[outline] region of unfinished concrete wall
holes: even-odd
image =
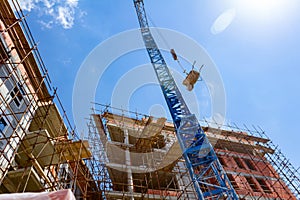
[[[104,169],[108,169],[103,182],[107,181],[106,187],[102,188],[104,195],[109,199],[119,198],[130,199],[197,199],[195,192],[184,161],[181,157],[181,150],[177,142],[173,124],[161,119],[155,119],[150,116],[129,113],[126,111],[117,110],[116,113],[109,111],[106,109],[97,114],[93,114],[93,118],[90,125],[94,131],[90,133],[94,140],[94,145],[98,145],[102,147],[102,155],[99,154],[99,164]],[[271,140],[250,134],[246,131],[236,131],[225,129],[220,129],[202,126],[214,147],[221,163],[237,193],[241,199],[296,199],[295,193],[291,190],[274,168],[266,155],[272,154],[276,151],[267,145]],[[95,142],[96,134],[98,137],[98,144]],[[160,152],[156,158],[154,152]],[[147,127],[150,123],[151,127]]]

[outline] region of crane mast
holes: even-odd
[[[143,40],[150,59],[154,69],[164,96],[171,114],[175,127],[177,138],[182,150],[186,165],[192,180],[199,199],[239,199],[218,159],[214,150],[198,121],[195,115],[192,114],[188,108],[175,82],[159,49],[151,33],[145,11],[143,0],[133,0],[137,15]]]

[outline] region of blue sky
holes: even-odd
[[[249,0],[199,1],[193,0],[189,1],[169,0],[165,1],[151,0],[145,0],[145,6],[147,12],[157,27],[172,29],[191,37],[205,49],[216,65],[222,78],[226,92],[226,120],[241,125],[260,125],[290,159],[297,169],[300,165],[299,153],[300,129],[298,124],[300,117],[300,84],[298,83],[300,71],[299,65],[300,61],[300,15],[298,11],[300,7],[300,1],[294,0]],[[72,117],[72,92],[77,72],[87,56],[97,45],[114,35],[127,30],[138,28],[138,23],[132,0],[99,1],[75,0],[60,1],[56,0],[22,0],[22,6],[25,13],[29,13],[27,20],[32,31],[34,37],[39,44],[39,50],[48,69],[54,85],[58,87],[58,92],[71,119]],[[117,60],[103,78],[97,91],[96,101],[102,103],[109,103],[112,88],[120,77],[132,68],[131,66],[122,67],[126,63],[142,64],[149,62],[146,53],[142,51]],[[164,100],[158,87],[149,85],[139,89],[130,99],[131,108],[143,112],[148,112],[150,105],[159,103],[164,104]],[[147,102],[144,98],[145,94],[150,94]],[[205,87],[200,83],[200,89]]]

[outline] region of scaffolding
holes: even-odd
[[[91,172],[95,180],[98,180],[98,188],[104,199],[198,199],[195,192],[177,141],[173,124],[162,118],[157,119],[151,116],[123,110],[100,104],[95,103],[95,108],[89,122],[89,140],[94,162]],[[200,123],[217,153],[219,159],[238,195],[240,199],[300,199],[300,185],[299,173],[284,156],[280,150],[266,135],[262,129],[253,126],[251,130],[246,126],[240,128],[234,124],[225,126],[203,119]],[[209,190],[203,186],[202,191]]]
[[[62,189],[71,189],[77,199],[198,199],[183,158],[181,150],[177,141],[173,123],[169,122],[164,118],[157,118],[139,113],[122,110],[99,104],[95,104],[96,108],[88,122],[88,141],[79,138],[69,121],[56,90],[52,84],[26,21],[26,17],[20,8],[17,0],[1,0],[0,5],[0,181],[0,193],[54,191]],[[299,173],[292,165],[277,146],[269,139],[261,128],[244,126],[242,129],[234,124],[224,126],[204,119],[200,123],[215,149],[220,161],[236,191],[241,199],[300,199],[300,184]],[[203,185],[201,189],[205,191],[210,189]]]
[[[46,68],[42,60],[36,45],[26,21],[26,18],[16,0],[2,0],[0,6],[0,115],[0,193],[55,191],[68,188],[72,190],[77,198],[93,199],[95,198],[87,193],[87,192],[96,188],[87,164],[90,157],[92,156],[89,147],[88,142],[79,138],[70,124],[66,113],[58,96],[56,88],[53,87]]]

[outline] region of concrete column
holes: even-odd
[[[129,191],[131,196],[131,200],[134,200],[133,193],[134,188],[133,185],[133,179],[131,167],[131,161],[129,147],[127,147],[125,151],[125,155],[127,171],[128,181],[128,191]],[[129,145],[129,138],[128,129],[125,128],[124,131],[124,143],[127,145]]]

